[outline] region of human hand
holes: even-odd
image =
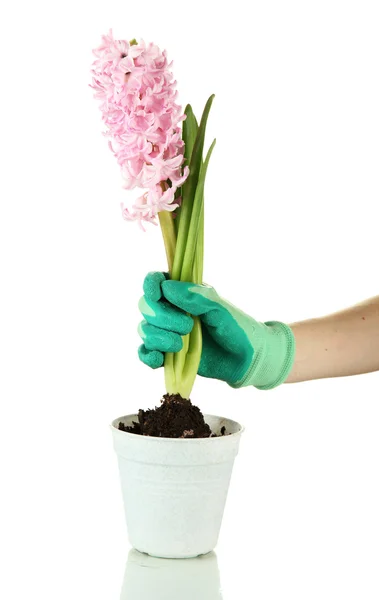
[[[138,328],[144,344],[139,349],[139,356],[142,362],[153,368],[163,366],[165,352],[178,352],[183,346],[182,337],[192,330],[193,320],[190,315],[199,317],[202,325],[203,343],[201,360],[198,371],[199,375],[224,381],[236,388],[252,385],[259,389],[272,389],[285,381],[292,367],[295,347],[294,337],[290,328],[283,323],[277,322],[259,323],[219,296],[213,287],[169,280],[163,273],[155,272],[148,274],[144,282],[144,296],[140,299],[139,307],[145,319]]]

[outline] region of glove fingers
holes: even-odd
[[[139,302],[139,308],[145,319],[148,323],[162,329],[176,333],[181,336],[189,334],[193,327],[193,319],[182,311],[166,302],[162,301],[157,302],[149,300],[144,295]]]
[[[151,368],[156,369],[163,366],[164,360],[164,356],[161,352],[154,350],[149,350],[143,345],[141,345],[138,350],[139,359],[145,364]]]
[[[217,307],[202,315],[201,319],[203,324],[211,334],[214,341],[226,350],[235,353],[239,351],[240,345],[240,341],[239,336],[236,336],[236,332],[239,327],[238,325],[231,315],[222,307]]]
[[[166,280],[166,274],[161,272],[150,272],[145,278],[143,285],[143,289],[145,297],[149,301],[157,302],[162,298],[162,293],[161,286],[162,282]]]
[[[202,316],[202,319],[201,319],[203,323],[210,327],[217,327],[219,326],[221,321],[222,321],[222,312],[223,310],[225,315],[225,310],[217,307],[210,310]]]
[[[227,360],[227,356],[224,350],[217,342],[207,328],[203,328],[203,349],[200,363],[198,373],[200,376],[208,378],[223,379],[223,374],[225,370],[225,363]]]
[[[226,312],[222,315],[221,310],[217,316],[217,313],[213,314],[213,317],[210,323],[205,323],[205,317],[204,319],[204,323],[210,334],[216,343],[220,345],[223,349],[234,354],[238,354],[244,346],[244,342],[249,342],[245,332],[240,328],[238,324],[230,314]]]
[[[170,303],[188,313],[195,316],[201,316],[218,307],[217,302],[219,298],[216,291],[212,288],[208,286],[170,280],[166,280],[160,285],[164,296]]]
[[[217,293],[212,287],[168,280],[162,284],[162,290],[165,297],[169,302],[190,313],[195,316],[199,316],[203,324],[210,332],[213,338],[221,347],[234,353],[239,351],[241,342],[240,337],[240,327],[228,310],[222,304],[222,300]]]
[[[144,343],[145,348],[148,350],[154,350],[162,352],[171,352],[175,353],[181,350],[183,346],[182,338],[179,334],[159,328],[150,324],[146,321],[142,321],[138,327],[138,331]]]

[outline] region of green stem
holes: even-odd
[[[176,236],[173,217],[171,212],[166,211],[162,211],[158,214],[164,242],[168,265],[169,272],[171,275],[174,261],[176,242]],[[171,353],[166,353],[165,355],[164,370],[166,391],[169,393],[176,393],[175,390],[177,386],[176,379],[176,375],[174,366],[175,360],[175,355]]]
[[[158,214],[163,237],[166,253],[168,265],[169,272],[171,276],[173,266],[175,253],[176,243],[176,236],[174,224],[173,217],[171,213],[167,211],[162,211],[158,213]]]
[[[202,351],[202,333],[201,322],[198,317],[194,317],[194,326],[189,338],[185,355],[185,364],[181,365],[182,388],[182,396],[189,399],[198,372]],[[204,205],[203,203],[200,217],[199,230],[195,256],[194,267],[191,281],[197,284],[202,284],[203,276],[204,242]]]
[[[197,317],[194,318],[194,326],[189,338],[189,347],[186,356],[184,368],[182,372],[180,384],[180,393],[184,399],[185,398],[189,399],[197,374],[201,358],[202,348],[202,332],[200,319]]]
[[[166,393],[173,394],[177,393],[177,389],[175,369],[174,364],[176,354],[165,352],[164,369],[165,381]]]
[[[176,393],[180,393],[184,399],[188,396],[183,395],[182,384],[183,372],[186,364],[188,349],[189,351],[190,340],[192,333],[187,335],[182,338],[183,344],[183,348],[177,353],[173,355],[173,364],[175,383],[177,387]]]

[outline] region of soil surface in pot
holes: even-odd
[[[175,438],[196,438],[217,437],[212,432],[210,428],[204,421],[204,417],[199,408],[193,405],[190,400],[183,399],[179,394],[172,395],[166,394],[163,398],[160,406],[150,410],[139,410],[138,415],[138,423],[133,421],[133,426],[127,426],[121,422],[119,425],[120,430],[139,435],[158,437]],[[221,436],[225,435],[225,426],[221,431]]]

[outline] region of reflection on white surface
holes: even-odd
[[[222,600],[219,572],[216,553],[212,552],[204,556],[192,559],[176,560],[155,558],[142,554],[135,550],[131,550],[128,557],[120,600]]]

